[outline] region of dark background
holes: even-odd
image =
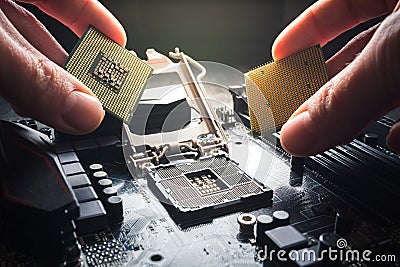
[[[128,38],[127,48],[135,50],[140,57],[145,58],[145,52],[147,48],[154,48],[159,51],[166,54],[177,46],[195,59],[224,63],[244,71],[257,66],[271,60],[271,47],[279,32],[304,10],[314,2],[310,0],[263,0],[220,0],[216,1],[208,0],[199,1],[161,0],[103,0],[102,2],[119,20],[126,30]],[[70,51],[77,41],[77,37],[58,22],[50,18],[31,6],[25,4],[49,29],[66,50]],[[323,49],[327,59],[360,30],[369,27],[371,23],[345,33]]]

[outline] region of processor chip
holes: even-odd
[[[252,70],[247,73],[246,86],[249,108],[251,127],[254,132],[259,133],[275,129],[279,130],[295,110],[318,90],[323,85],[328,81],[328,76],[321,48],[317,45],[283,59],[268,63]],[[270,110],[273,116],[267,116]],[[259,104],[264,102],[265,105]]]
[[[145,84],[153,71],[151,67],[126,49],[116,43],[96,29],[91,25],[79,41],[65,63],[65,69],[92,90],[98,98],[106,110],[116,117],[122,120],[126,123],[129,123],[143,92]]]

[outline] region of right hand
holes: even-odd
[[[370,123],[394,108],[400,106],[400,2],[392,0],[366,0],[362,1],[354,0],[322,0],[315,3],[289,25],[276,39],[272,51],[274,59],[280,59],[311,46],[318,44],[324,45],[343,32],[366,20],[385,14],[391,13],[382,23],[362,33],[352,40],[340,51],[327,62],[328,72],[332,78],[323,86],[295,112],[282,128],[281,135],[281,143],[285,150],[296,156],[306,156],[319,153],[335,145],[349,142],[364,128]],[[400,151],[400,121],[392,127],[387,138],[387,143],[393,150]]]

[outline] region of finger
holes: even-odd
[[[0,0],[0,7],[10,21],[16,28],[22,36],[43,54],[53,61],[60,65],[63,64],[67,56],[66,52],[47,30],[42,23],[37,20],[31,13],[22,7],[18,5],[12,1],[6,0]]]
[[[97,128],[103,118],[104,114],[100,103],[94,96],[90,95],[91,91],[60,67],[32,47],[18,32],[0,9],[0,33],[2,37],[0,40],[0,57],[2,60],[0,66],[0,74],[1,94],[11,105],[18,108],[20,112],[62,131],[75,134],[80,134],[89,132]]]
[[[388,135],[387,136],[386,141],[389,148],[398,153],[400,153],[400,121],[399,121],[395,123],[390,130]]]
[[[391,12],[395,6],[397,1],[393,0],[380,1],[372,0],[323,0],[315,3],[305,11],[284,29],[276,39],[272,47],[272,54],[275,60],[280,59],[309,47],[319,44],[322,46],[345,31],[369,19]]]
[[[60,21],[72,30],[72,31],[79,36],[83,36],[82,35],[90,24],[98,29],[110,38],[124,47],[126,43],[126,34],[122,26],[116,18],[99,2],[95,0],[24,0],[23,2],[35,4],[38,7],[44,12]]]
[[[299,108],[282,128],[281,137],[282,146],[290,153],[299,156],[305,156],[319,153],[332,146],[350,141],[366,126],[372,121],[400,104],[400,67],[395,59],[400,58],[400,38],[399,34],[400,30],[400,13],[396,13],[387,17],[382,23],[366,47],[355,60],[333,78]]]
[[[391,128],[388,135],[387,136],[386,141],[389,148],[398,153],[400,153],[400,121],[397,121]]]
[[[376,25],[359,34],[347,43],[342,49],[329,59],[326,63],[328,73],[330,77],[334,76],[339,72],[355,58],[362,50],[372,37],[376,30],[379,25]]]

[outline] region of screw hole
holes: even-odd
[[[151,261],[158,262],[162,260],[163,258],[163,256],[159,254],[154,254],[150,257]]]

